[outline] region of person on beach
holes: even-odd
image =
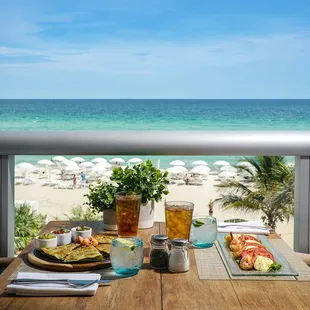
[[[61,169],[61,181],[64,181],[64,177],[65,171],[64,169]]]
[[[185,174],[183,178],[183,180],[187,186],[189,183],[189,178],[187,174]]]
[[[86,184],[86,176],[85,172],[81,172],[81,187],[84,188]]]
[[[73,189],[75,189],[77,184],[77,179],[76,174],[73,174]]]
[[[214,204],[214,200],[210,199],[208,206],[209,210],[209,216],[213,216]]]

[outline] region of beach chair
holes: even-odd
[[[35,184],[35,180],[30,178],[27,178],[23,180],[23,185],[30,185]]]
[[[23,179],[15,179],[15,185],[19,185],[23,184]]]

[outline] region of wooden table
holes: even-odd
[[[146,250],[145,267],[132,279],[115,280],[110,287],[99,287],[95,296],[91,297],[17,297],[7,295],[4,291],[10,276],[22,261],[22,255],[13,261],[0,277],[0,309],[102,309],[147,309],[269,309],[310,309],[310,282],[288,281],[277,281],[199,280],[193,251],[190,249],[190,259],[191,267],[189,272],[182,274],[173,274],[166,272],[160,273],[149,268],[147,264],[149,254],[151,234],[165,233],[165,223],[155,223],[154,228],[140,231],[138,235],[144,239]],[[71,227],[76,224],[91,225],[96,233],[102,231],[102,222],[82,222],[74,223],[66,221],[52,221],[42,231],[50,231],[60,226],[65,227]],[[33,246],[32,242],[23,253],[27,253]]]

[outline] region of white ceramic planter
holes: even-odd
[[[141,204],[140,208],[139,223],[139,229],[144,229],[153,227],[154,221],[155,205],[154,201],[150,202],[146,203],[148,204]]]
[[[108,230],[115,231],[118,229],[117,226],[117,224],[116,211],[112,210],[105,210],[104,209],[103,214],[104,230]]]
[[[83,238],[87,238],[91,236],[92,234],[92,228],[88,227],[90,229],[86,230],[80,231],[75,230],[78,228],[76,227],[75,227],[71,229],[72,235],[72,241],[75,242],[77,237],[80,236]],[[85,227],[87,227],[86,225]]]
[[[57,237],[50,239],[39,239],[40,236],[36,236],[35,239],[35,247],[38,248],[45,248],[56,247],[57,245]]]
[[[72,234],[70,230],[69,231],[69,232],[62,234],[54,234],[52,231],[51,234],[56,236],[57,238],[57,245],[63,245],[70,244],[71,242]]]

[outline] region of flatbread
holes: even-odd
[[[100,244],[111,244],[112,240],[118,237],[115,235],[116,236],[106,235],[93,235],[93,239],[94,237],[98,242]]]
[[[81,246],[79,245],[81,244],[67,244],[69,245],[65,245],[48,248],[41,248],[40,251],[45,255],[51,258],[60,260],[64,260],[66,256],[70,253],[75,249]]]
[[[72,251],[65,257],[64,262],[74,262],[93,261],[99,261],[103,260],[103,256],[101,254],[94,246],[90,245],[91,246],[83,246],[76,249]]]
[[[100,252],[103,256],[109,256],[110,254],[110,249],[111,245],[109,244],[98,244],[96,247]]]

